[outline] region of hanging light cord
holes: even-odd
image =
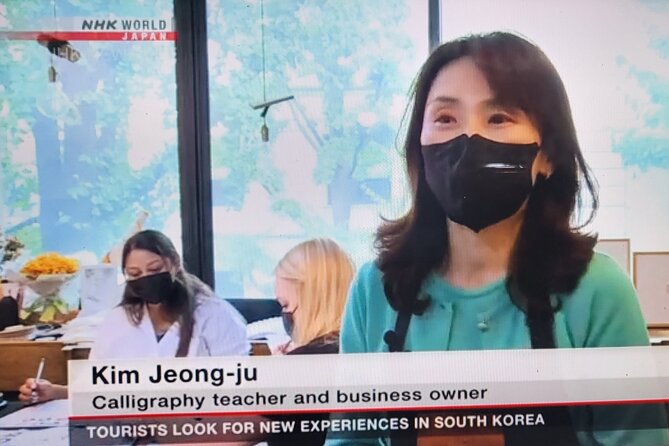
[[[57,32],[58,28],[57,12],[56,5],[56,0],[51,0],[52,5],[53,13],[54,24]],[[49,52],[50,56],[50,64],[53,68],[54,61],[53,54],[50,50]]]
[[[264,9],[264,0],[261,0],[260,4],[261,14],[261,43],[262,57],[262,73],[263,95],[263,102],[266,102],[266,67],[265,38]],[[263,116],[263,129],[262,127],[263,140],[267,139],[265,138],[266,127],[266,113]]]
[[[264,12],[264,0],[261,0],[260,6],[261,8],[261,36],[262,58],[262,71],[263,93],[263,102],[266,102],[266,69],[265,62],[266,64],[265,43],[265,35]]]

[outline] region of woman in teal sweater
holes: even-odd
[[[343,353],[366,352],[629,346],[648,345],[649,339],[634,290],[625,274],[606,256],[592,253],[596,238],[571,225],[582,190],[590,194],[593,217],[598,202],[593,182],[579,146],[565,89],[555,68],[539,48],[518,36],[506,33],[493,33],[451,41],[437,48],[425,63],[415,83],[412,108],[404,147],[413,205],[405,216],[380,226],[375,240],[379,258],[361,269],[351,289],[342,326],[340,348]],[[599,408],[575,411],[571,415],[571,433],[562,438],[535,440],[542,444],[625,445],[669,445],[667,429],[633,429],[643,419],[661,427],[666,415],[660,406],[629,408]],[[598,421],[619,419],[615,430],[597,430]],[[330,439],[328,444],[353,444],[359,441]],[[506,444],[537,444],[507,437]]]

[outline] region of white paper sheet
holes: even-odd
[[[69,446],[69,430],[65,425],[60,427],[56,427],[41,429],[27,429],[5,430],[0,430],[0,446],[18,446],[23,445],[38,446],[42,445],[55,446]]]
[[[290,341],[290,336],[287,335],[284,329],[283,322],[281,317],[275,317],[258,321],[257,321],[247,325],[247,336],[250,341],[265,339],[264,340],[272,352],[279,346],[283,345]]]
[[[63,399],[51,401],[45,403],[28,406],[10,414],[0,418],[0,429],[40,428],[68,426],[68,401]]]

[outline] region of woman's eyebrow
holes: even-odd
[[[156,259],[148,263],[147,266],[148,267],[158,266],[158,265],[162,266],[162,260],[160,260]]]
[[[497,98],[492,98],[482,102],[484,107],[488,110],[495,109],[502,109],[510,113],[521,113],[522,111],[520,107],[512,105],[508,103],[503,102]]]
[[[447,96],[438,96],[428,101],[426,105],[430,105],[435,102],[444,105],[458,105],[460,104],[460,100],[456,98]]]

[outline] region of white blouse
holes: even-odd
[[[158,341],[146,308],[138,326],[133,325],[122,307],[118,306],[111,310],[99,327],[88,359],[130,359],[152,357],[175,357],[180,339],[180,324],[176,321]],[[194,316],[193,334],[187,356],[240,356],[249,355],[250,345],[247,339],[245,321],[235,308],[225,300],[215,297],[198,296]]]

